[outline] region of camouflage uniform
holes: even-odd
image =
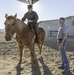
[[[27,12],[22,19],[22,21],[25,21],[26,19],[34,21],[32,22],[28,22],[29,27],[32,29],[33,28],[36,34],[37,40],[39,38],[39,34],[37,20],[38,22],[38,16],[36,12],[34,11],[30,12],[32,13]]]

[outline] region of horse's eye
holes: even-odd
[[[14,26],[16,24],[13,23],[12,25]]]

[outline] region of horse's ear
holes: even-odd
[[[7,18],[8,14],[7,15],[6,13],[5,18]]]
[[[16,13],[14,17],[15,17],[16,19],[17,15]]]

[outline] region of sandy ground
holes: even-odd
[[[0,75],[64,75],[60,72],[62,72],[62,70],[60,70],[56,67],[61,63],[60,55],[59,51],[54,47],[54,43],[52,41],[51,44],[53,45],[49,46],[48,47],[47,42],[45,42],[45,45],[47,46],[43,46],[42,53],[42,58],[40,59],[38,59],[39,53],[38,53],[39,51],[37,46],[35,46],[35,51],[37,59],[37,63],[34,67],[31,63],[31,61],[30,52],[28,48],[24,48],[24,50],[23,61],[21,66],[22,67],[18,66],[17,65],[19,61],[19,50],[17,44],[16,45],[15,41],[10,42],[6,42],[3,38],[0,38]],[[70,49],[67,53],[68,59],[69,59],[71,74],[68,75],[74,75],[74,51],[70,51]]]

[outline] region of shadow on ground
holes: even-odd
[[[57,41],[55,41],[47,40],[49,41],[45,41],[44,44],[45,46],[50,47],[50,48],[58,51],[59,50],[58,47]],[[69,52],[73,52],[74,50],[74,42],[67,42],[67,51]]]
[[[20,67],[22,66],[18,65],[17,64],[16,70],[17,74],[15,75],[21,75],[21,71],[24,69]]]
[[[62,75],[74,75],[71,71],[68,73],[63,73],[62,71]]]
[[[41,56],[41,60],[40,58],[39,60],[42,65],[43,69],[43,75],[53,75],[49,69],[48,66],[45,65],[42,57]],[[41,75],[40,69],[38,63],[38,61],[36,66],[33,66],[32,64],[32,75]]]
[[[42,65],[43,69],[43,73],[45,74],[42,75],[52,75],[51,71],[49,70],[48,66],[45,65],[42,57],[40,59],[39,57],[37,61],[37,57],[36,60],[36,65],[34,67],[32,64],[32,75],[41,75],[40,67],[38,63],[38,60],[39,60]],[[34,50],[35,58],[36,56],[35,52]]]

